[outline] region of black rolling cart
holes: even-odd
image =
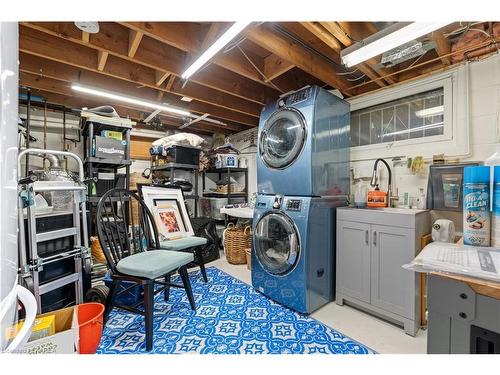
[[[83,137],[85,174],[87,181],[87,192],[88,232],[89,236],[97,236],[96,215],[98,202],[103,194],[116,187],[128,188],[130,179],[130,135],[134,122],[128,119],[102,116],[82,111],[80,127]],[[91,275],[92,285],[100,283],[108,268],[103,264],[93,262]]]

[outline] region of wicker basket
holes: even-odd
[[[91,245],[91,253],[93,258],[95,262],[100,263],[106,264],[107,262],[99,241],[97,236],[92,236],[90,237]]]
[[[243,264],[247,263],[245,249],[251,247],[251,239],[252,235],[250,226],[243,228],[234,226],[231,222],[224,231],[224,250],[226,257],[227,261],[231,264]]]

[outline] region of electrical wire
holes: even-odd
[[[360,80],[366,77],[366,74],[364,74],[359,77],[352,79],[347,78],[346,80],[352,82]]]
[[[348,75],[353,74],[359,70],[357,68],[352,71],[348,72],[344,72],[336,73],[336,75]]]
[[[425,52],[412,62],[409,66],[410,67],[411,67],[417,63],[429,50],[426,50]]]
[[[252,61],[243,50],[239,45],[235,46],[238,48],[243,55],[254,68],[264,79],[267,82],[277,90],[281,93],[284,93],[284,91],[282,90],[277,86],[270,80],[268,80],[268,79],[265,75]]]

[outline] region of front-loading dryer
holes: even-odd
[[[309,86],[287,95],[268,105],[262,111],[259,124],[257,159],[257,190],[259,194],[275,194],[301,196],[347,195],[349,191],[350,104],[318,86]]]
[[[335,285],[335,227],[336,207],[345,206],[346,200],[339,198],[321,198],[315,197],[258,195],[256,202],[253,221],[252,256],[252,284],[256,289],[275,301],[296,311],[308,314],[334,299]]]

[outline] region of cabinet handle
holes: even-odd
[[[377,233],[375,230],[373,233],[373,245],[376,246],[377,246]]]
[[[367,246],[369,243],[369,232],[367,229],[365,232],[365,242]]]

